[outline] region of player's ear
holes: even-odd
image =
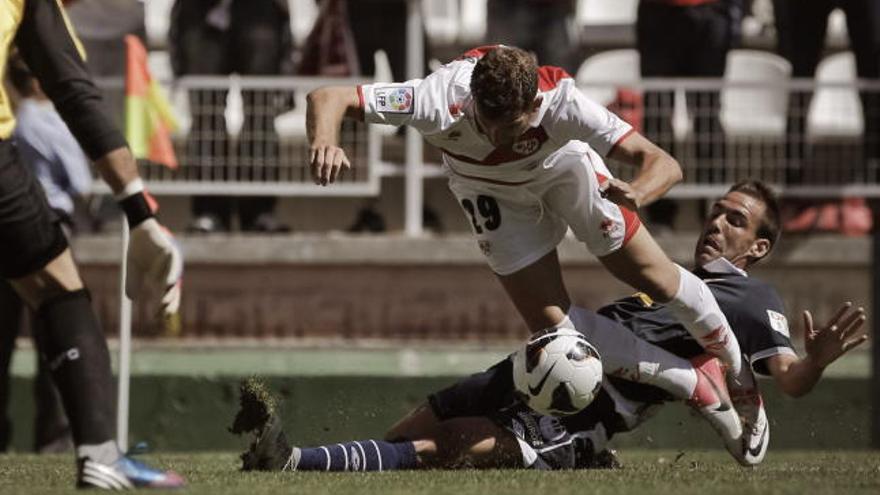
[[[749,251],[749,256],[756,260],[760,259],[766,256],[769,252],[771,247],[771,243],[768,239],[764,238],[757,238],[753,243]]]

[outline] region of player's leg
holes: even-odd
[[[573,305],[570,309],[568,316],[573,328],[584,334],[600,353],[603,366],[603,372],[607,375],[618,377],[626,380],[654,386],[664,390],[676,398],[682,400],[692,399],[698,384],[698,374],[691,362],[649,342],[639,337],[620,323],[590,310]]]
[[[485,416],[468,416],[440,419],[430,404],[426,403],[419,406],[393,426],[386,435],[386,439],[407,439],[413,441],[419,458],[420,468],[468,468],[479,469],[528,467],[523,452],[524,446],[510,430],[501,426],[495,421]],[[511,421],[512,417],[507,417],[502,414],[499,421]],[[492,411],[495,416],[499,416],[499,411]]]
[[[34,337],[40,341],[39,347],[49,365],[70,422],[79,461],[79,482],[107,488],[130,487],[136,483],[150,484],[146,477],[156,481],[155,485],[168,484],[179,486],[183,481],[172,473],[168,475],[136,464],[121,456],[114,440],[115,415],[114,385],[106,343],[69,250],[67,241],[35,178],[17,159],[14,149],[0,143],[0,200],[5,206],[0,217],[0,275],[7,279],[26,303],[34,310]]]
[[[737,411],[733,409],[725,381],[725,375],[715,359],[709,361],[702,359],[689,361],[640,338],[617,322],[588,310],[572,305],[566,319],[558,325],[574,329],[584,334],[600,353],[605,374],[626,380],[660,388],[676,399],[684,401],[705,419],[719,433],[727,448],[739,461],[741,457],[738,448],[742,434],[742,426]]]
[[[8,415],[8,408],[11,391],[11,360],[15,347],[15,343],[19,330],[23,305],[21,300],[11,287],[4,282],[0,280],[0,453],[6,452],[12,437],[12,429],[13,425]]]
[[[551,210],[566,220],[574,233],[616,278],[644,292],[654,300],[668,305],[678,319],[706,350],[717,356],[737,374],[741,370],[739,346],[711,291],[699,278],[671,261],[657,244],[634,212],[621,207],[600,196],[599,185],[611,175],[600,156],[583,143],[572,141],[553,157],[555,175],[543,193]]]
[[[617,250],[599,258],[607,269],[619,279],[643,291],[651,298],[666,305],[706,351],[718,357],[730,368],[734,376],[738,376],[742,370],[739,344],[718,304],[707,285],[695,275],[676,264],[672,263],[645,228],[641,226],[628,242]]]
[[[61,254],[35,273],[10,280],[21,296],[35,310],[33,330],[40,349],[59,392],[70,423],[78,460],[80,485],[111,489],[137,487],[174,487],[183,485],[183,480],[175,473],[157,471],[124,457],[115,443],[115,389],[107,346],[91,304],[89,293],[84,289],[69,250],[65,249]]]
[[[498,279],[516,308],[527,324],[530,331],[535,332],[558,324],[564,320],[571,304],[570,299],[563,281],[557,253],[555,249],[532,264],[518,271],[508,275],[498,275]]]
[[[732,402],[737,412],[741,415],[743,430],[742,455],[736,458],[740,463],[746,466],[754,466],[762,462],[766,454],[769,445],[770,425],[766,412],[762,395],[757,382],[749,364],[744,357],[743,371],[736,381],[727,380]]]
[[[419,459],[419,468],[443,468],[447,469],[458,468],[484,469],[497,468],[525,468],[521,447],[513,434],[486,417],[466,417],[447,420],[439,423],[433,433],[414,436],[413,442]]]
[[[431,405],[427,402],[421,404],[395,423],[386,433],[384,438],[389,441],[393,441],[403,439],[426,438],[435,436],[439,430],[439,426],[442,421],[438,418]]]
[[[423,467],[523,467],[522,453],[515,439],[507,429],[499,427],[497,419],[504,423],[510,420],[498,416],[501,412],[516,402],[513,387],[511,361],[505,359],[484,371],[468,376],[445,388],[430,394],[428,399],[394,424],[385,435],[387,441],[413,440]]]
[[[292,445],[284,431],[278,408],[279,400],[260,379],[252,379],[243,383],[240,390],[240,408],[229,431],[236,434],[254,433],[254,440],[247,451],[241,455],[242,470],[283,471],[382,471],[418,468],[419,464],[415,444],[406,438],[389,441],[374,439],[331,444],[313,447],[301,447]],[[426,448],[431,446],[422,444],[418,448]]]
[[[411,436],[390,440],[370,439],[329,444],[311,447],[291,446],[281,426],[280,418],[273,415],[260,431],[256,440],[249,451],[242,456],[244,470],[293,471],[386,471],[437,468],[484,468],[523,467],[522,456],[518,443],[511,433],[495,424],[487,418],[458,418],[433,424],[422,430],[410,430]]]
[[[533,331],[551,326],[566,326],[583,333],[598,350],[601,356],[605,373],[622,377],[626,379],[659,387],[680,400],[691,400],[708,385],[698,379],[700,374],[690,362],[639,338],[618,323],[583,308],[571,305],[563,285],[557,256],[555,250],[530,266],[511,275],[498,277],[506,291]],[[726,399],[719,397],[716,402],[728,403]],[[724,386],[723,379],[719,385]]]
[[[91,307],[88,293],[84,290],[69,250],[65,249],[62,254],[51,261],[41,270],[29,275],[11,280],[12,285],[34,311],[34,335],[60,391],[65,408],[72,422],[71,426],[78,457],[87,457],[108,464],[115,462],[120,454],[114,442],[114,384],[110,370],[109,352]]]
[[[535,332],[558,323],[563,319],[570,303],[563,281],[555,249],[564,236],[567,228],[561,218],[551,215],[545,215],[540,197],[523,187],[500,186],[456,177],[450,178],[449,187],[458,200],[466,217],[471,224],[478,243],[490,267],[497,276],[520,314],[531,331]]]
[[[438,435],[439,426],[443,421],[465,417],[488,417],[509,406],[517,401],[514,389],[512,374],[512,362],[508,359],[504,359],[485,370],[463,378],[448,386],[429,395],[426,402],[418,406],[394,424],[384,436],[388,440],[421,438]]]

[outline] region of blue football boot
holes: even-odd
[[[129,457],[123,456],[111,464],[105,464],[86,458],[78,459],[78,469],[77,488],[95,488],[111,490],[117,490],[141,488],[156,489],[164,489],[181,488],[185,486],[185,480],[175,472],[157,470]]]

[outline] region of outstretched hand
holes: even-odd
[[[803,312],[805,349],[808,356],[816,366],[823,369],[847,352],[868,340],[867,329],[861,329],[866,319],[865,310],[860,307],[853,310],[851,302],[846,302],[841,307],[822,328],[814,328],[812,315],[809,310]]]
[[[630,184],[624,181],[614,178],[609,178],[599,186],[601,196],[620,206],[625,207],[633,211],[637,210],[643,202],[642,194]]]
[[[313,145],[310,150],[310,166],[312,177],[315,183],[319,185],[325,186],[329,183],[333,183],[342,172],[351,168],[350,162],[344,151],[341,147],[332,145]]]

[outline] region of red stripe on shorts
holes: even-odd
[[[622,215],[624,223],[624,236],[621,247],[625,246],[637,231],[641,225],[640,219],[636,212],[626,207],[618,205],[618,207]],[[597,172],[595,172],[599,185],[604,184],[608,179],[607,177]]]

